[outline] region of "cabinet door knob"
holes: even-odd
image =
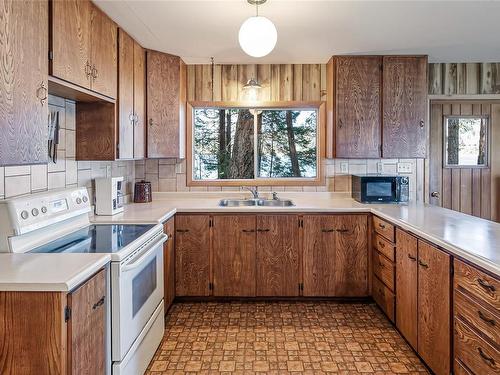
[[[88,79],[91,76],[92,72],[92,67],[88,60],[87,59],[85,67],[85,72]]]
[[[94,310],[103,305],[105,300],[105,296],[103,296],[98,302],[94,303],[93,308],[92,306],[93,310]]]
[[[426,269],[430,267],[425,263],[420,260],[418,262],[420,266],[421,266]]]
[[[338,126],[340,130],[343,126],[343,123],[342,119],[339,119]]]
[[[153,125],[153,120],[151,117],[149,120],[149,126],[152,127]]]
[[[129,113],[129,119],[130,123],[134,124],[134,115],[132,111]]]
[[[424,128],[425,124],[425,122],[422,118],[420,121],[420,128]]]
[[[95,64],[92,68],[92,76],[94,79],[94,80],[98,78],[98,71],[95,66]]]
[[[438,199],[440,198],[440,193],[436,191],[434,191],[431,193],[431,197]]]
[[[408,258],[412,261],[416,261],[416,257],[414,257],[409,254],[408,253]]]

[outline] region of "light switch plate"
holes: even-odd
[[[341,162],[340,165],[340,173],[345,174],[347,174],[349,169],[349,165],[348,162]]]
[[[412,164],[408,162],[398,162],[397,165],[397,172],[400,173],[412,173]]]

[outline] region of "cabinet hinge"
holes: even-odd
[[[209,290],[213,290],[214,288],[214,286],[212,282],[209,282]]]
[[[48,54],[48,58],[49,60],[53,60],[53,55],[54,57],[53,51],[49,51]]]
[[[66,305],[64,313],[65,321],[66,322],[68,322],[70,320],[71,316],[71,309],[68,305],[67,307]]]
[[[213,227],[214,225],[213,224],[213,220],[211,217],[209,220],[209,227]]]
[[[303,291],[304,289],[304,284],[302,283],[300,283],[300,290]]]
[[[299,228],[303,228],[303,219],[299,219],[299,220],[298,224]]]
[[[379,146],[380,153],[382,154],[383,150],[383,146],[381,143]]]
[[[383,71],[383,64],[380,64],[379,67],[380,71]]]

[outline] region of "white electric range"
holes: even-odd
[[[56,253],[109,253],[111,257],[110,296],[111,323],[108,328],[111,349],[107,355],[110,360],[107,367],[115,375],[136,375],[144,373],[162,338],[164,330],[163,245],[167,238],[160,224],[91,224],[89,220],[90,204],[87,190],[83,187],[42,193],[0,201],[0,251],[18,253]]]

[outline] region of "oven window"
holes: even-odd
[[[157,286],[157,277],[156,256],[139,274],[135,276],[132,282],[132,288],[133,318],[155,290]]]
[[[390,182],[378,182],[374,183],[367,183],[366,186],[366,193],[367,197],[392,197],[393,194],[392,189],[392,183]]]

